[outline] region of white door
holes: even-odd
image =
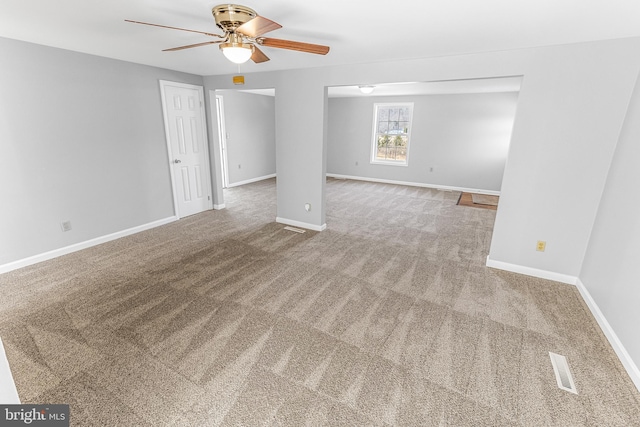
[[[203,87],[164,81],[160,81],[161,87],[165,125],[174,193],[174,202],[176,215],[180,218],[198,213],[212,208],[210,184],[210,173],[208,157],[208,147],[206,135],[203,95]]]
[[[216,108],[218,128],[218,134],[220,143],[221,159],[222,183],[223,188],[227,188],[229,179],[228,176],[227,147],[227,137],[225,128],[224,109],[223,97],[220,95],[216,95]]]

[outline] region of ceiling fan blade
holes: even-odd
[[[124,19],[127,22],[139,24],[158,27],[178,30],[196,33],[203,34],[209,36],[223,38],[226,37],[222,35],[205,32],[194,30],[180,28],[176,27],[168,26],[157,24],[143,22]]]
[[[258,63],[265,62],[270,60],[258,47],[254,45],[254,51],[251,57],[251,59],[254,63]]]
[[[252,19],[246,22],[237,28],[236,31],[245,35],[249,37],[254,38],[271,31],[273,31],[283,27],[281,25],[275,22],[261,16],[257,16]]]
[[[328,46],[319,45],[294,41],[270,38],[260,38],[256,40],[260,45],[270,47],[286,49],[293,50],[310,53],[324,55],[328,53],[330,49]]]
[[[207,41],[209,42],[205,42],[194,44],[188,45],[172,48],[166,49],[161,50],[165,52],[171,51],[175,51],[192,48],[212,44],[216,44],[224,42],[222,41]]]

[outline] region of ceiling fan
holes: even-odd
[[[330,48],[326,46],[287,40],[263,37],[265,33],[281,28],[280,24],[258,15],[255,11],[245,6],[228,4],[222,4],[212,8],[212,13],[217,26],[225,33],[223,35],[194,30],[130,20],[124,20],[128,22],[203,34],[221,39],[166,49],[162,51],[175,51],[213,44],[218,44],[224,55],[231,61],[238,64],[244,63],[250,59],[257,64],[270,60],[257,46],[286,49],[324,55],[328,53]]]

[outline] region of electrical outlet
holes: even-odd
[[[241,169],[241,164],[238,164],[238,169]]]
[[[61,223],[61,228],[63,232],[70,231],[72,228],[71,222],[69,221],[65,221]]]
[[[546,248],[546,241],[537,241],[536,250],[542,252],[544,252]]]
[[[359,165],[358,161],[355,161],[355,165],[358,166]]]

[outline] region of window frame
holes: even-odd
[[[370,163],[379,165],[408,166],[409,156],[409,151],[411,143],[411,134],[413,122],[413,118],[414,102],[387,102],[383,103],[373,103],[373,122],[372,131],[371,150]],[[378,132],[378,116],[380,107],[409,107],[409,112],[408,129],[405,134],[407,139],[406,154],[405,160],[381,159],[377,158],[378,146],[377,148]]]

